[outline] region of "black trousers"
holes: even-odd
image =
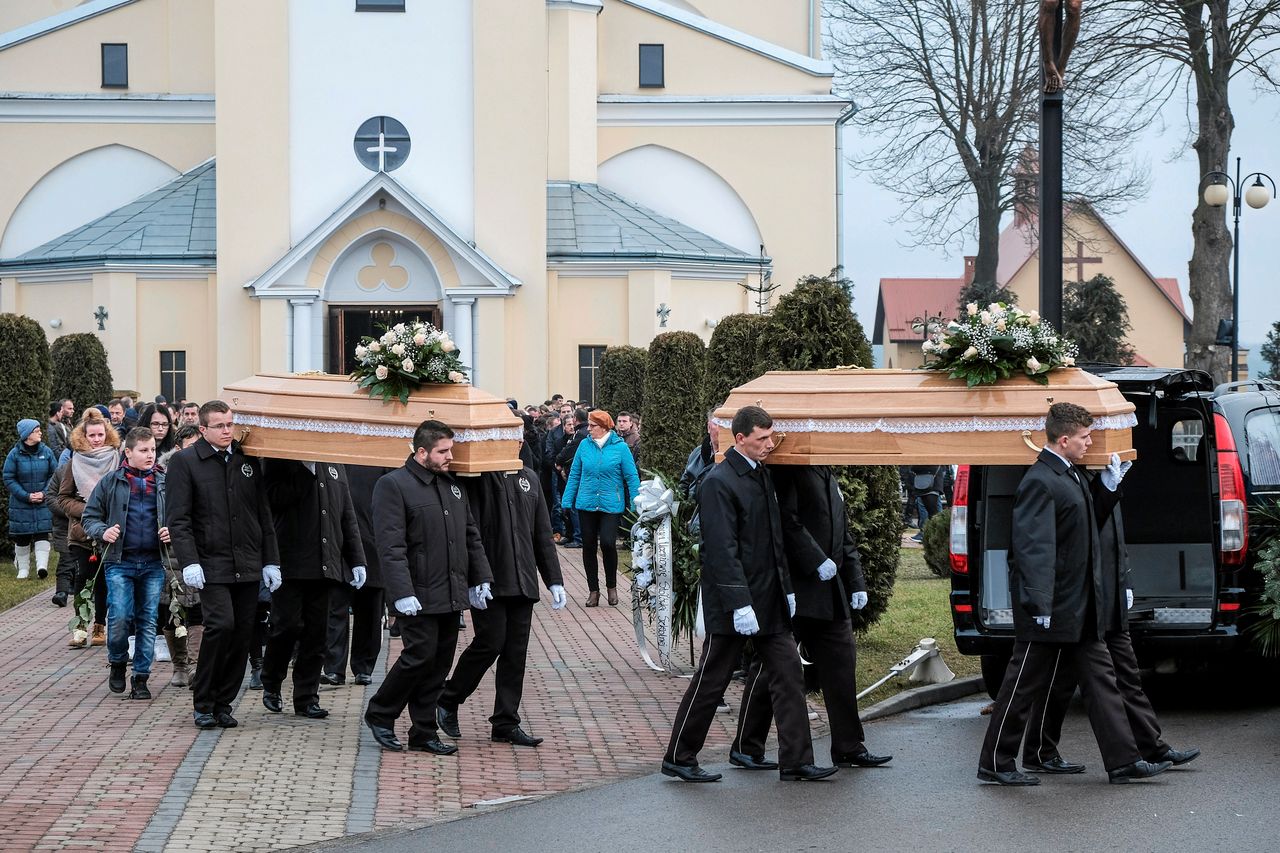
[[[617,587],[617,567],[618,563],[617,542],[617,533],[621,514],[579,510],[578,514],[583,545],[582,552],[584,566],[590,591],[600,591],[597,558],[597,545],[602,552],[607,589],[612,589]]]
[[[58,557],[55,575],[55,592],[64,593],[72,598],[76,592],[75,583],[77,562],[63,536],[61,547],[54,546]]]
[[[207,583],[200,592],[204,626],[196,670],[192,683],[194,709],[198,712],[217,714],[230,711],[243,681],[258,601],[259,582],[255,580],[241,583]]]
[[[272,595],[270,609],[270,633],[266,644],[261,674],[264,690],[279,693],[296,645],[297,653],[293,671],[293,701],[295,709],[303,709],[319,700],[319,682],[324,655],[328,622],[330,590],[336,585],[327,579],[285,579]]]
[[[490,720],[493,733],[505,733],[517,727],[521,721],[518,711],[522,695],[534,601],[523,597],[502,597],[492,599],[485,610],[471,609],[475,637],[459,658],[452,675],[445,685],[438,704],[450,710],[455,710],[473,694],[486,672],[496,661],[494,710]]]
[[[420,745],[437,736],[436,705],[454,657],[458,633],[459,614],[452,612],[441,614],[398,615],[397,622],[401,631],[403,650],[368,705],[365,716],[366,721],[372,724],[390,728],[407,707],[411,722],[408,740],[410,745]]]
[[[1164,740],[1156,714],[1142,686],[1140,670],[1129,633],[1125,631],[1107,632],[1104,641],[1110,653],[1128,721],[1140,755],[1147,761],[1159,761],[1170,748]],[[1070,701],[1078,684],[1078,678],[1073,666],[1069,663],[1061,667],[1051,680],[1045,693],[1036,699],[1031,709],[1024,746],[1024,763],[1040,764],[1061,756],[1058,749],[1062,728]]]
[[[384,589],[366,585],[358,590],[348,585],[338,585],[331,590],[325,655],[323,665],[323,672],[345,676],[349,651],[350,667],[354,675],[371,675],[381,650],[384,607]]]
[[[695,765],[720,701],[740,660],[743,647],[748,638],[739,634],[709,634],[704,641],[701,659],[677,711],[665,760],[684,766]],[[813,751],[803,687],[803,674],[795,643],[789,633],[755,634],[750,638],[757,654],[764,662],[773,710],[777,720],[780,764],[788,768],[813,763]]]
[[[802,643],[807,657],[816,667],[830,723],[832,737],[831,750],[833,759],[862,751],[865,735],[857,708],[856,689],[856,648],[850,620],[834,621],[797,617],[792,620],[794,637]],[[738,728],[732,749],[758,757],[765,754],[765,743],[773,718],[771,696],[761,661],[757,658],[749,669],[740,710]]]
[[[75,564],[73,582],[72,597],[80,592],[90,580],[94,578],[93,601],[93,623],[105,625],[107,614],[107,591],[105,577],[105,572],[99,571],[101,562],[92,560],[92,550],[73,545],[69,547]]]
[[[1036,699],[1045,694],[1064,662],[1075,666],[1093,732],[1099,746],[1106,770],[1111,770],[1136,762],[1140,758],[1116,681],[1116,677],[1109,651],[1101,640],[1093,639],[1073,644],[1064,644],[1017,641],[993,711],[980,756],[979,768],[1001,772],[1016,770],[1015,760],[1019,752],[1030,711]]]

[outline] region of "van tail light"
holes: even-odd
[[[958,574],[969,574],[967,533],[968,521],[968,493],[970,470],[968,465],[959,465],[953,489],[953,500],[950,520],[949,539],[950,562],[952,571]]]
[[[1228,423],[1222,414],[1214,414],[1219,485],[1220,521],[1220,549],[1223,566],[1239,566],[1245,563],[1248,545],[1248,526],[1246,497],[1238,451]]]

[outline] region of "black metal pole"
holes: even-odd
[[[1236,180],[1234,190],[1233,260],[1233,276],[1232,355],[1231,374],[1232,382],[1239,382],[1239,304],[1240,292],[1239,269],[1239,228],[1241,209],[1242,188],[1240,175],[1241,169],[1241,158],[1237,157]]]
[[[1041,317],[1058,330],[1062,330],[1063,248],[1062,240],[1063,220],[1063,118],[1064,94],[1062,90],[1052,93],[1044,93],[1042,84],[1041,96],[1039,192],[1039,240],[1040,254],[1039,277],[1039,309]],[[1054,34],[1054,53],[1060,53],[1065,14],[1065,3],[1059,3]]]

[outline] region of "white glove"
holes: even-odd
[[[469,601],[472,608],[480,610],[487,610],[487,602],[493,598],[490,589],[490,584],[486,582],[470,589],[468,593]]]
[[[796,610],[796,598],[794,594],[788,594],[786,597],[790,616],[794,617]]]
[[[415,615],[422,610],[422,606],[416,596],[411,596],[399,599],[394,602],[394,606],[398,613],[410,616]]]
[[[352,570],[353,578],[350,585],[357,589],[362,588],[367,579],[367,571],[365,566],[354,566]]]
[[[653,572],[645,570],[637,574],[634,579],[634,585],[637,590],[643,590],[649,586],[653,580]]]
[[[868,594],[864,591],[859,591],[851,594],[850,606],[854,611],[863,609],[868,604]]]
[[[753,635],[759,632],[759,624],[752,606],[745,606],[747,607],[738,608],[733,611],[733,617],[734,627],[736,632],[745,636]]]
[[[821,581],[830,581],[837,573],[837,567],[831,559],[826,559],[816,570]]]
[[[1100,474],[1104,487],[1111,491],[1115,491],[1133,463],[1129,461],[1121,462],[1120,458],[1118,453],[1112,453],[1108,466],[1102,470]]]
[[[567,602],[567,596],[564,587],[559,584],[554,584],[549,589],[551,596],[552,606],[554,610],[558,610],[564,607]]]
[[[1126,602],[1126,609],[1132,609],[1134,602],[1134,597],[1133,592],[1130,588],[1125,590]]]
[[[1049,630],[1051,617],[1049,616],[1038,616],[1034,618],[1035,623],[1046,630]]]
[[[183,581],[186,586],[192,589],[198,590],[202,589],[205,584],[205,577],[202,568],[199,564],[193,564],[183,568]]]
[[[282,585],[282,577],[281,572],[278,566],[269,565],[263,567],[262,574],[263,581],[266,585],[269,592],[274,592]]]

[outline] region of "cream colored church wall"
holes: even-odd
[[[478,0],[473,4],[475,244],[522,283],[510,299],[483,297],[476,300],[480,324],[476,345],[480,355],[479,386],[491,392],[513,394],[519,399],[545,399],[550,356],[546,330],[549,317],[546,284],[546,181],[548,157],[547,16],[544,3],[511,4],[505,0]],[[505,318],[502,330],[494,335],[497,315]]]
[[[0,52],[0,78],[6,91],[53,93],[80,93],[86,92],[209,93],[213,90],[214,73],[210,34],[213,0],[142,0],[21,44]],[[128,90],[102,89],[101,47],[103,43],[128,43]]]
[[[574,8],[551,8],[547,15],[548,149],[548,179],[594,183],[596,179],[597,152],[596,145],[597,95],[597,15],[594,11]]]
[[[210,295],[215,286],[214,277],[204,279],[140,280],[137,284],[134,382],[126,386],[116,376],[116,387],[134,387],[145,397],[152,397],[160,392],[160,351],[186,351],[187,395],[189,399],[204,401],[215,397],[220,387],[215,385],[213,360],[215,327],[207,321]],[[119,335],[112,335],[112,343],[123,342]],[[117,356],[112,352],[113,376]],[[108,329],[112,328],[112,320],[108,320]]]
[[[802,54],[808,54],[810,47],[810,32],[814,33],[813,45],[820,50],[820,40],[816,38],[820,25],[818,10],[820,0],[692,0],[691,5],[707,18]]]
[[[242,286],[265,270],[290,249],[289,182],[289,56],[280,46],[288,44],[288,11],[285,3],[262,3],[257,0],[218,0],[215,10],[218,181],[217,186],[218,280],[216,295],[215,383],[220,387],[256,371],[261,353],[285,335],[285,325],[259,324],[259,301],[251,299]]]
[[[709,342],[713,329],[706,321],[718,322],[725,315],[748,312],[748,293],[739,282],[713,279],[704,280],[674,277],[671,283],[671,313],[668,318],[668,327],[659,331],[688,331],[699,335],[704,341]]]
[[[608,1],[599,22],[599,84],[601,93],[647,95],[758,95],[762,93],[808,94],[828,94],[833,78],[813,75],[614,0]],[[639,88],[638,44],[659,43],[664,45],[664,88]]]
[[[97,330],[93,315],[97,303],[93,302],[93,284],[90,276],[86,274],[82,280],[19,284],[14,278],[5,278],[0,286],[13,294],[13,305],[3,305],[3,311],[24,314],[38,322],[45,333],[50,342],[64,334],[91,332]],[[55,319],[61,320],[61,325],[57,330],[50,327],[50,321]]]
[[[675,127],[602,127],[599,132],[601,161],[644,144],[661,145],[683,153],[703,163],[733,187],[754,216],[767,250],[774,262],[773,280],[789,290],[802,275],[827,273],[836,264],[834,194],[835,180],[833,127],[825,126],[679,126]]]
[[[79,4],[83,0],[4,0],[0,5],[0,34],[35,22],[39,20],[65,11]]]
[[[630,329],[628,279],[623,275],[616,277],[582,277],[558,275],[554,271],[547,274],[552,292],[552,314],[546,332],[551,344],[552,367],[549,380],[543,389],[532,389],[525,395],[530,399],[546,399],[551,393],[560,393],[572,398],[578,395],[578,346],[647,345],[648,339],[639,344],[631,340]],[[654,319],[648,314],[640,320],[647,324]]]
[[[159,159],[181,172],[188,170],[214,154],[214,125],[207,124],[56,124],[13,123],[0,125],[0,235],[4,232],[16,208],[42,178],[61,164],[81,153],[110,144],[118,144],[139,150]],[[140,195],[155,187],[139,188]]]

